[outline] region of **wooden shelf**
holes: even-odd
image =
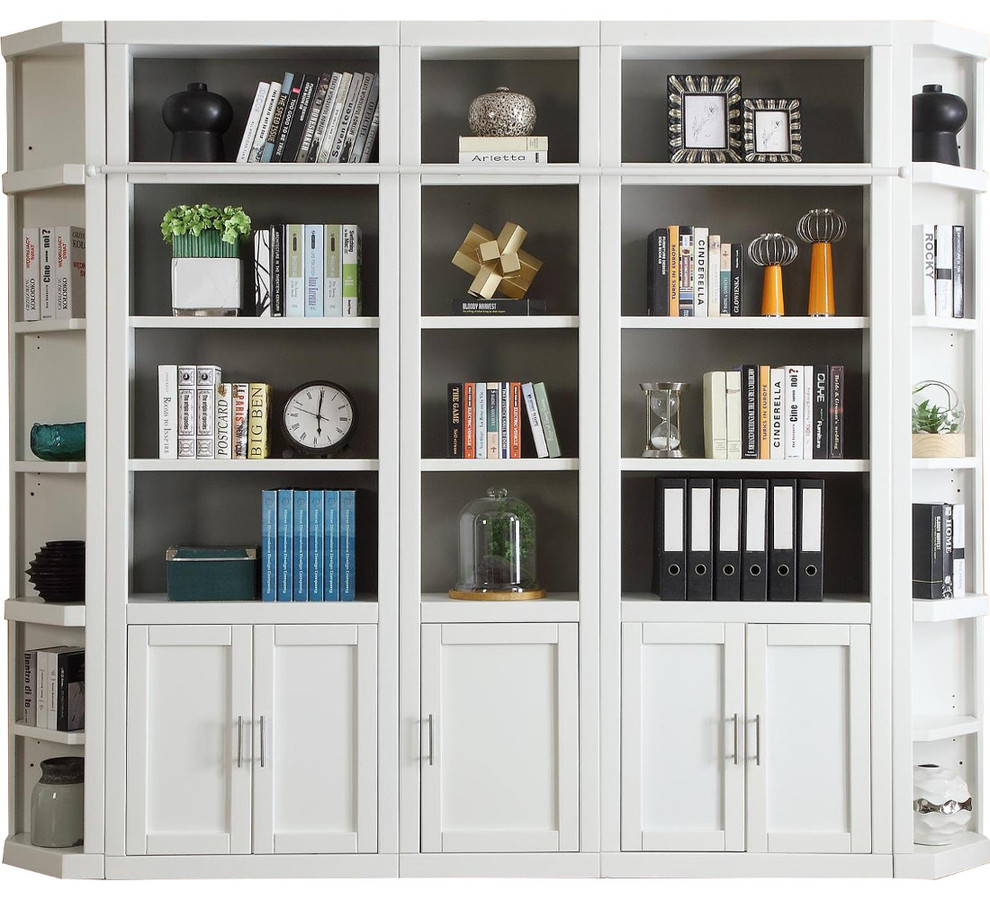
[[[977,467],[979,461],[974,457],[965,457],[963,458],[912,458],[911,464],[913,469],[918,470],[938,470],[961,469],[973,469]]]
[[[573,471],[579,469],[579,460],[575,458],[524,458],[520,459],[421,459],[420,470],[426,472],[517,471]]]
[[[54,319],[26,322],[16,322],[13,329],[15,334],[39,334],[70,331],[84,331],[86,327],[86,318],[70,318],[68,319]]]
[[[985,192],[987,188],[987,172],[939,163],[929,162],[914,162],[911,168],[911,175],[913,183],[917,185],[932,185],[974,192]]]
[[[868,317],[828,317],[790,316],[765,318],[757,316],[715,317],[621,316],[621,327],[629,329],[666,329],[763,330],[863,330],[869,328],[870,322]]]
[[[945,716],[914,716],[912,723],[912,739],[916,742],[929,742],[976,733],[980,727],[979,719],[973,716],[953,715]]]
[[[979,594],[967,594],[960,597],[956,597],[939,600],[913,600],[913,621],[918,622],[936,622],[979,617],[986,615],[990,610],[990,599],[987,595]]]
[[[63,731],[32,726],[18,720],[13,727],[14,735],[66,745],[76,746],[85,745],[85,731]]]
[[[476,315],[463,315],[461,316],[423,316],[420,321],[423,329],[559,329],[579,328],[580,316],[531,315],[527,316],[495,315],[486,316]]]
[[[132,625],[189,624],[376,624],[379,619],[379,608],[377,595],[359,594],[355,602],[195,602],[176,602],[168,600],[165,594],[138,594],[130,596],[126,608],[127,624]]]
[[[750,602],[662,601],[655,594],[622,594],[621,621],[640,622],[706,622],[867,624],[871,622],[872,609],[867,597],[860,595],[835,595],[826,597],[825,601],[812,603]]]
[[[633,457],[623,457],[621,464],[622,470],[663,473],[690,472],[715,472],[719,473],[750,472],[774,473],[778,472],[801,473],[869,472],[870,461],[853,459],[835,460],[771,460],[735,459],[731,460],[691,458],[673,459],[660,459]]]
[[[976,320],[971,318],[960,318],[941,316],[918,315],[911,317],[912,328],[921,329],[974,332],[978,329]]]
[[[202,459],[193,460],[153,459],[131,459],[128,464],[131,472],[279,472],[306,471],[333,472],[356,471],[379,471],[379,463],[378,459],[326,459],[296,458],[290,459],[273,458],[262,460],[234,460]]]
[[[896,877],[925,878],[932,879],[945,877],[990,862],[990,839],[976,832],[967,832],[956,837],[951,844],[943,846],[927,846],[914,844],[912,853],[894,856],[894,873]]]
[[[14,472],[23,473],[52,474],[85,474],[87,470],[86,462],[54,462],[38,460],[14,462],[12,467]]]
[[[226,316],[129,316],[128,321],[129,327],[137,329],[186,329],[190,330],[205,329],[253,330],[311,328],[316,329],[377,329],[380,325],[380,317],[272,317]]]
[[[84,627],[86,623],[86,604],[70,604],[48,603],[38,598],[16,598],[5,601],[5,619],[10,621],[42,625],[51,625],[65,627]]]
[[[104,875],[103,854],[86,854],[83,847],[59,848],[44,848],[31,845],[30,834],[18,833],[7,838],[4,845],[3,862],[8,865],[14,866],[41,874],[59,878],[83,878],[102,879]]]
[[[420,617],[422,623],[489,622],[577,622],[580,618],[580,604],[576,593],[549,594],[545,599],[530,601],[475,601],[453,600],[445,593],[426,593],[421,596]]]

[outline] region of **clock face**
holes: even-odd
[[[288,397],[282,415],[282,430],[291,447],[303,453],[316,454],[332,453],[342,448],[347,442],[354,428],[356,419],[356,409],[353,399],[342,386],[327,381],[314,381],[295,388]]]

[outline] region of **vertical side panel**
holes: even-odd
[[[400,152],[399,160],[402,165],[411,166],[419,165],[421,161],[421,52],[419,46],[400,46],[400,69],[401,99],[399,113],[400,140],[399,144]],[[402,28],[400,23],[400,42]]]
[[[256,854],[272,854],[275,849],[274,797],[274,773],[272,767],[261,768],[254,735],[260,736],[260,730],[254,726],[260,719],[260,715],[270,715],[275,706],[275,625],[259,625],[254,627],[253,642],[253,704],[243,724],[245,741],[242,750],[245,757],[241,764],[247,766],[253,777],[252,852]]]
[[[127,754],[126,771],[127,775],[126,852],[131,855],[147,853],[147,793],[148,776],[147,767],[148,717],[147,700],[148,678],[148,626],[133,626],[128,632],[127,691],[128,714],[131,724],[127,734]]]
[[[442,756],[441,749],[442,708],[442,661],[441,624],[422,625],[422,674],[421,678],[422,704],[422,719],[419,730],[419,758],[421,770],[421,797],[419,805],[421,820],[421,852],[438,852],[442,850]]]
[[[746,649],[745,626],[740,623],[726,625],[723,664],[724,692],[724,710],[728,737],[726,744],[728,752],[724,754],[725,777],[723,814],[726,851],[742,851],[746,849],[746,763],[745,742],[746,720]]]
[[[583,166],[598,166],[600,150],[599,144],[601,132],[599,111],[600,97],[600,87],[599,64],[600,48],[596,46],[583,46],[579,48],[579,163]]]
[[[871,732],[871,712],[869,699],[870,669],[870,625],[852,625],[850,629],[849,662],[849,756],[851,853],[870,853],[872,844],[870,744]]]
[[[746,705],[745,732],[746,784],[746,848],[748,852],[767,852],[768,839],[767,818],[767,779],[763,740],[767,714],[766,689],[767,625],[747,625],[746,630]]]
[[[622,635],[621,662],[622,667],[621,684],[621,851],[643,850],[643,829],[641,815],[642,768],[642,743],[641,722],[643,713],[641,688],[643,627],[642,623],[623,623],[621,627]]]
[[[378,703],[376,625],[358,625],[357,666],[357,707],[358,711],[357,762],[358,768],[357,805],[358,853],[374,853],[378,848],[377,783],[377,707]]]
[[[618,46],[601,46],[601,85],[600,90],[601,130],[601,165],[606,168],[619,167],[622,158],[621,147],[622,136],[621,132],[622,48]]]
[[[109,165],[123,165],[129,160],[129,139],[131,98],[130,94],[132,61],[127,46],[122,44],[108,44],[106,48],[107,58],[107,110],[106,133],[107,146],[106,160]]]
[[[558,817],[559,851],[579,851],[579,792],[579,742],[578,627],[577,622],[558,625],[557,660],[557,692],[558,712],[557,735],[559,760],[558,765]]]
[[[231,628],[231,721],[225,724],[228,728],[233,744],[229,767],[230,789],[230,852],[236,854],[246,854],[251,852],[251,823],[252,781],[250,765],[237,766],[237,717],[242,716],[249,722],[252,712],[252,627],[248,625],[238,625]]]
[[[379,53],[380,102],[378,147],[379,163],[384,166],[394,166],[399,164],[400,120],[400,112],[403,98],[409,87],[400,81],[400,47],[392,45],[381,46]]]

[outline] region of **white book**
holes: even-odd
[[[806,365],[803,369],[803,399],[802,422],[803,431],[802,452],[802,458],[808,460],[812,459],[814,455],[814,422],[813,407],[814,385],[814,366]]]
[[[329,120],[323,137],[321,141],[317,157],[317,163],[329,163],[333,146],[343,113],[344,107],[350,88],[351,83],[354,77],[353,73],[342,73],[341,78],[335,96]]]
[[[325,282],[324,261],[324,225],[304,225],[304,257],[303,262],[305,285],[305,297],[304,316],[309,317],[322,317],[324,313],[324,286]]]
[[[48,677],[47,649],[39,649],[36,654],[37,703],[35,717],[35,726],[39,728],[47,728],[48,716],[48,696],[50,689]]]
[[[272,317],[271,277],[272,273],[271,264],[271,231],[267,228],[260,228],[254,232],[253,238],[254,248],[254,284],[255,316],[260,317]]]
[[[459,139],[459,152],[472,152],[476,151],[485,152],[521,151],[548,151],[548,136],[544,135],[506,136],[501,137],[469,136],[461,135]]]
[[[354,73],[345,99],[339,124],[330,152],[328,163],[340,163],[354,110],[364,81],[363,73]]]
[[[232,387],[232,449],[233,459],[247,459],[248,453],[248,435],[250,388],[248,383],[234,383]]]
[[[178,366],[165,364],[158,366],[159,407],[159,459],[178,459],[177,431],[178,415]]]
[[[953,287],[952,272],[953,268],[952,241],[952,224],[940,223],[935,225],[935,316],[953,317]]]
[[[215,427],[216,431],[215,454],[215,459],[233,459],[233,385],[229,383],[220,383],[216,385],[215,403]]]
[[[917,261],[912,268],[915,273],[915,290],[921,298],[923,315],[935,316],[936,270],[936,251],[935,228],[934,224],[915,225]]]
[[[784,428],[785,384],[785,371],[782,367],[771,368],[770,375],[770,459],[785,459]]]
[[[362,161],[365,145],[371,132],[371,126],[378,107],[380,82],[377,72],[373,77],[354,143],[348,162],[358,163]]]
[[[41,314],[40,304],[41,272],[40,247],[40,229],[36,227],[27,227],[22,229],[22,321],[39,321]]]
[[[85,258],[86,242],[85,229],[77,226],[57,226],[54,231],[55,269],[54,273],[55,315],[57,319],[81,318],[85,316]]]
[[[177,437],[177,459],[196,459],[196,366],[177,366],[178,396]]]
[[[705,455],[709,459],[727,459],[726,432],[726,372],[721,371],[703,373],[703,391]]]
[[[369,162],[371,157],[379,128],[380,114],[380,102],[375,110],[368,136],[365,142],[360,162],[365,163]]]
[[[726,392],[725,397],[726,425],[726,459],[742,459],[742,390],[741,371],[737,370],[725,371]]]
[[[804,397],[803,383],[804,377],[804,366],[789,365],[785,369],[785,417],[784,428],[785,450],[785,459],[802,459],[804,438],[803,423]]]
[[[533,383],[523,383],[521,387],[524,403],[538,458],[549,458],[549,451],[535,395]]]
[[[333,72],[331,77],[326,96],[322,105],[310,148],[307,161],[317,162],[320,147],[330,122],[342,75],[338,72]]]
[[[40,320],[50,320],[55,318],[55,291],[54,287],[55,265],[55,240],[53,228],[41,227],[39,231],[41,287],[39,298]]]
[[[252,147],[248,155],[247,163],[260,163],[269,134],[276,105],[281,93],[281,81],[271,81],[269,86],[253,140]]]
[[[254,140],[270,88],[270,82],[258,82],[256,93],[245,126],[236,160],[237,163],[247,163],[254,145]]]
[[[219,367],[210,365],[196,366],[196,459],[215,459],[216,423],[215,418],[216,398],[216,388],[221,380],[221,371]]]
[[[303,224],[288,224],[285,229],[286,237],[283,262],[285,277],[285,317],[304,317],[305,313],[304,228]]]
[[[348,128],[340,154],[340,162],[347,163],[358,161],[354,156],[354,148],[364,115],[374,77],[373,73],[364,73],[352,113],[348,124]]]
[[[343,316],[343,305],[341,225],[337,224],[326,224],[324,228],[324,283],[323,316]]]
[[[709,228],[704,226],[694,226],[694,253],[693,257],[694,277],[694,300],[696,317],[704,317],[708,315],[707,309],[708,295],[708,248]]]
[[[965,504],[954,504],[952,517],[953,525],[953,564],[952,568],[953,576],[953,596],[958,598],[966,595],[965,512]]]
[[[540,149],[535,151],[460,151],[458,155],[458,161],[460,165],[522,166],[535,165],[544,165],[548,163],[548,154]]]
[[[720,293],[721,281],[721,236],[716,234],[709,234],[708,242],[707,263],[708,269],[706,278],[707,290],[707,317],[720,317],[721,313]]]
[[[27,726],[36,726],[37,722],[37,650],[28,650],[23,655],[22,700],[22,708],[21,719]]]
[[[474,446],[475,458],[482,459],[487,458],[487,422],[486,413],[487,409],[486,382],[475,383],[475,442]]]

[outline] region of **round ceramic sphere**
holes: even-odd
[[[965,782],[955,773],[935,765],[925,764],[914,767],[914,839],[917,844],[936,846],[948,845],[961,832],[965,831],[972,816],[972,810],[963,806],[972,806],[971,792]]]
[[[533,132],[536,122],[536,108],[534,102],[526,95],[512,91],[505,87],[498,87],[495,91],[478,96],[470,103],[468,120],[471,131],[474,135],[484,137],[528,136]]]

